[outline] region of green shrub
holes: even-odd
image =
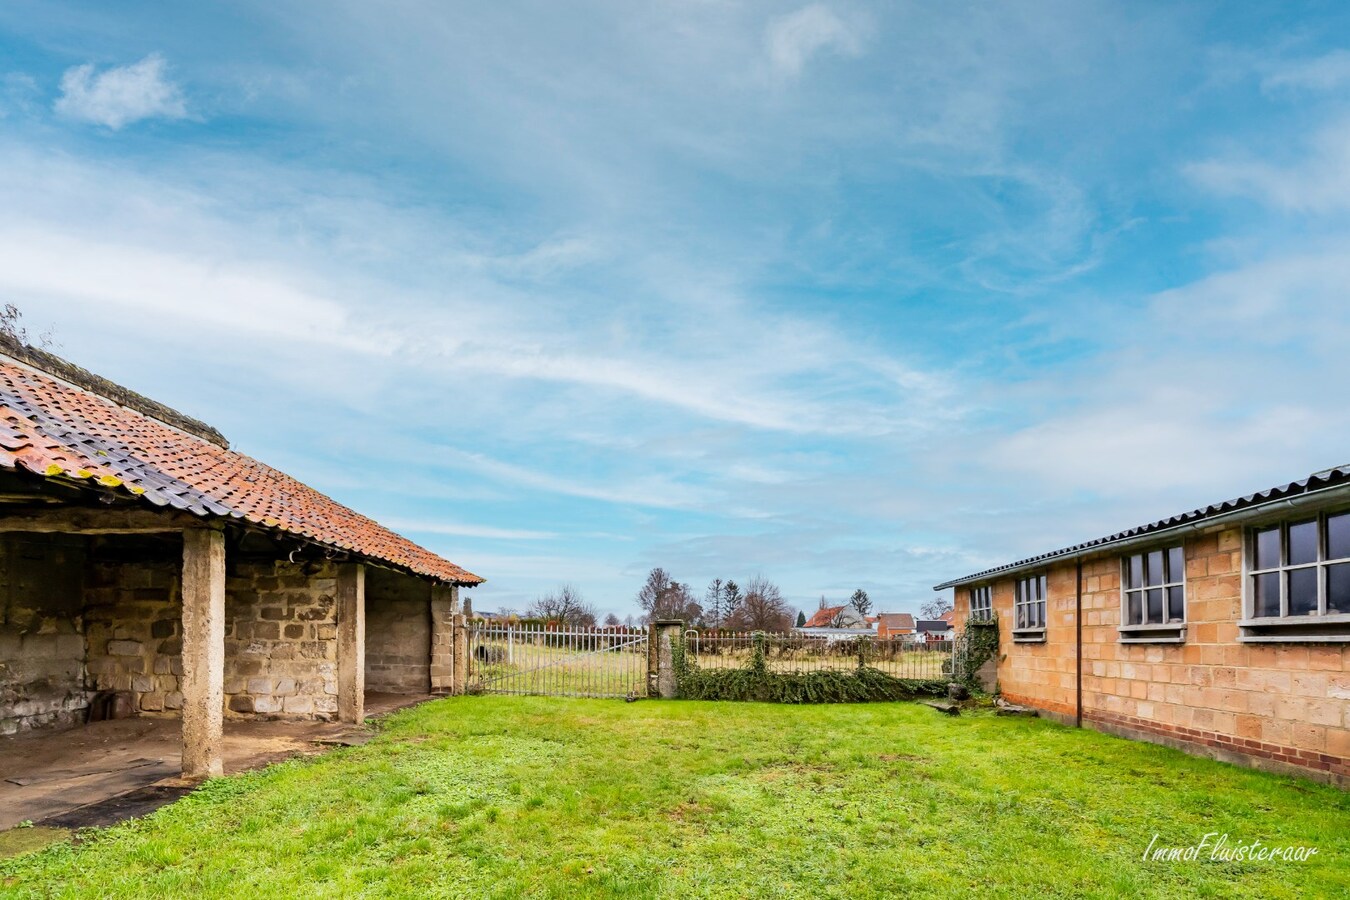
[[[686,654],[683,639],[677,640],[672,647],[679,695],[687,699],[789,703],[838,703],[907,700],[922,696],[941,696],[946,694],[946,682],[942,680],[897,678],[866,665],[864,656],[860,655],[858,667],[852,671],[820,671],[776,673],[769,670],[765,657],[765,636],[758,632],[754,637],[751,656],[745,667],[737,669],[702,669]]]

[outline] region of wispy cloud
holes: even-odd
[[[550,540],[559,537],[556,532],[506,528],[453,522],[439,519],[427,521],[394,518],[386,520],[384,524],[395,530],[412,536],[423,535],[437,535],[478,538],[491,540],[530,541]]]
[[[1280,62],[1269,67],[1269,71],[1261,79],[1261,87],[1267,91],[1298,90],[1321,91],[1331,91],[1350,83],[1350,50],[1338,48],[1320,56]]]
[[[55,102],[55,112],[68,118],[102,125],[115,130],[135,122],[152,118],[181,119],[189,115],[181,88],[167,78],[167,63],[161,55],[151,54],[137,63],[98,71],[93,63],[72,67],[65,72],[61,80],[61,95]]]
[[[799,76],[812,58],[827,50],[843,56],[856,56],[861,53],[862,43],[856,27],[846,23],[828,5],[816,3],[775,19],[766,27],[765,42],[769,61],[776,72],[788,76]]]
[[[1191,164],[1184,170],[1196,181],[1214,192],[1251,198],[1285,211],[1311,213],[1342,211],[1350,207],[1350,120],[1341,120],[1321,128],[1310,138],[1295,143],[1303,152],[1302,157],[1277,161],[1246,157],[1219,157]]]

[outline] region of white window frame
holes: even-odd
[[[969,588],[968,595],[970,618],[980,621],[988,621],[993,618],[992,595],[992,585],[987,584]]]
[[[1243,618],[1238,622],[1241,642],[1287,642],[1342,643],[1350,642],[1350,612],[1327,613],[1327,585],[1329,569],[1334,565],[1350,564],[1350,556],[1333,558],[1328,555],[1328,520],[1350,514],[1350,510],[1340,509],[1287,517],[1250,526],[1245,530],[1243,546]],[[1289,614],[1289,572],[1313,569],[1317,574],[1317,609],[1313,613],[1294,615]],[[1313,562],[1288,564],[1290,526],[1311,522],[1316,522],[1317,557]],[[1280,612],[1275,616],[1257,616],[1256,611],[1256,577],[1272,574],[1279,576]],[[1273,529],[1279,530],[1279,560],[1275,566],[1256,569],[1257,534]]]
[[[1185,570],[1186,562],[1184,543],[1171,543],[1164,545],[1153,546],[1121,555],[1119,640],[1123,643],[1181,643],[1185,641],[1188,601]],[[1149,622],[1147,597],[1150,590],[1162,590],[1163,622]],[[1174,587],[1182,591],[1182,615],[1179,622],[1171,621],[1167,615],[1170,605],[1170,592]],[[1160,583],[1150,583],[1149,556],[1156,552],[1162,552],[1164,572]],[[1140,623],[1129,623],[1129,599],[1132,594],[1138,595],[1143,619]],[[1129,587],[1129,575],[1132,559],[1140,557],[1142,583],[1137,587]],[[1181,572],[1172,571],[1171,559],[1173,549],[1181,554]]]
[[[1014,642],[1023,643],[1043,643],[1046,639],[1046,622],[1048,618],[1048,582],[1047,573],[1043,571],[1016,579],[1014,583],[1013,631]],[[1035,614],[1024,616],[1022,610],[1032,610]],[[1027,600],[1028,593],[1036,595]]]

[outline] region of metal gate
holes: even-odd
[[[555,629],[543,626],[473,622],[469,632],[468,691],[472,693],[519,694],[582,697],[610,697],[635,699],[647,696],[648,672],[648,636],[645,630],[621,628],[581,628]]]

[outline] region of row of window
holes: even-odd
[[[1243,634],[1245,640],[1277,640],[1300,639],[1289,627],[1312,622],[1323,638],[1350,640],[1350,622],[1319,617],[1350,616],[1350,511],[1263,526],[1250,532],[1244,554],[1245,588]],[[1181,544],[1125,555],[1121,561],[1121,641],[1183,641],[1186,620],[1185,559]],[[1017,579],[1014,586],[1013,635],[1016,641],[1043,641],[1046,622],[1046,574],[1040,573]],[[969,590],[971,616],[978,618],[992,617],[992,586],[982,584]]]

